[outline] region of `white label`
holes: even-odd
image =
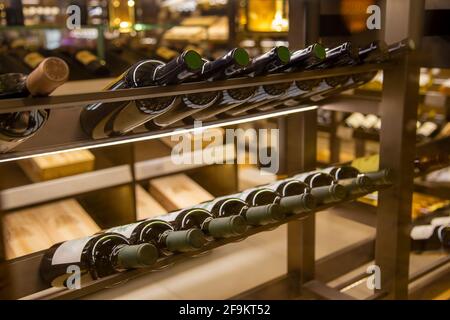
[[[361,113],[356,112],[356,113],[351,114],[345,121],[345,122],[348,126],[353,128],[356,129],[360,127],[364,121],[365,119],[364,115]]]
[[[379,119],[376,115],[370,114],[364,118],[363,124],[362,122],[362,127],[365,129],[369,129],[374,128],[379,120]]]
[[[422,226],[417,226],[412,229],[411,232],[411,238],[414,240],[422,240],[429,239],[432,235],[434,231],[435,227],[434,225],[420,225]]]
[[[427,137],[431,135],[438,127],[435,123],[431,122],[424,122],[421,127],[417,130],[417,134]]]
[[[68,241],[63,243],[56,249],[52,258],[52,265],[74,263],[80,263],[81,259],[82,252],[85,246],[94,236]]]
[[[431,220],[431,225],[436,226],[440,226],[450,224],[450,216],[448,217],[441,217],[435,218]]]
[[[140,223],[133,223],[131,224],[125,225],[112,228],[106,231],[107,232],[112,232],[120,234],[126,237],[126,238],[130,238],[132,234],[135,229]]]

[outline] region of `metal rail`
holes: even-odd
[[[135,100],[169,96],[222,90],[289,82],[299,80],[303,80],[323,78],[369,72],[385,68],[389,64],[371,64],[322,70],[318,70],[290,73],[283,73],[252,78],[239,78],[213,82],[199,82],[176,85],[153,87],[126,89],[111,91],[103,91],[97,92],[45,97],[34,97],[18,99],[6,99],[0,101],[0,113],[4,113],[42,109],[51,109],[87,105],[92,103],[107,102],[130,101]]]

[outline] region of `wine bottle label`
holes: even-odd
[[[139,223],[134,223],[120,226],[111,228],[105,231],[108,232],[112,232],[120,234],[126,237],[126,238],[130,238],[133,232],[140,223],[138,222]]]
[[[427,137],[431,136],[437,129],[438,127],[438,125],[432,122],[428,122],[430,121],[423,123],[417,131],[417,134],[420,135]]]
[[[365,121],[365,116],[362,114],[357,112],[352,114],[345,120],[346,125],[354,129],[360,128],[364,121]]]
[[[436,226],[432,225],[419,225],[421,226],[416,226],[412,228],[411,233],[410,235],[413,240],[423,240],[431,238],[432,235]]]
[[[33,52],[28,54],[24,57],[24,61],[30,68],[35,69],[45,58],[40,54],[36,52]]]
[[[97,57],[88,51],[84,50],[80,51],[74,57],[80,62],[85,65],[87,65],[92,62],[98,59],[97,58]]]
[[[430,223],[431,225],[438,226],[446,225],[450,224],[450,216],[448,217],[440,217],[432,219]]]
[[[56,249],[52,258],[52,265],[62,264],[77,263],[81,261],[82,252],[87,243],[95,236],[91,236],[85,238],[77,239],[69,241],[63,243]]]
[[[374,129],[378,130],[377,131],[381,130],[381,120],[382,119],[378,118],[377,122],[374,126]]]
[[[367,130],[370,129],[374,128],[377,124],[379,120],[379,119],[376,115],[370,114],[364,118],[364,120],[361,125],[362,125],[363,128]]]

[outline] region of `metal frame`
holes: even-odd
[[[418,94],[418,66],[414,65],[413,59],[408,57],[385,71],[382,101],[371,104],[371,110],[379,110],[383,125],[381,132],[381,167],[393,168],[396,175],[393,188],[379,193],[379,204],[377,216],[377,234],[375,245],[372,239],[347,250],[342,250],[327,259],[334,262],[358,258],[334,273],[341,275],[357,264],[361,265],[374,259],[382,271],[382,290],[377,292],[372,298],[406,298],[408,294],[410,208],[413,182],[412,160],[415,154],[415,138],[414,133]],[[315,261],[314,240],[315,219],[313,213],[296,217],[292,217],[282,223],[288,222],[288,267],[286,275],[237,296],[242,299],[276,297],[296,298],[303,293],[321,298],[348,298],[323,283],[330,280],[322,272],[320,261]],[[371,71],[385,66],[367,66],[277,75],[252,79],[237,79],[219,82],[206,86],[196,83],[158,88],[146,88],[56,97],[2,101],[0,113],[42,108],[59,109],[101,101],[105,102],[124,101],[181,94],[284,82]],[[280,120],[281,140],[280,144],[282,167],[285,173],[307,170],[315,166],[316,111],[301,113]],[[424,8],[424,0],[404,0],[390,1],[384,0],[383,4],[385,19],[385,38],[389,43],[407,37],[413,38],[418,43],[421,35],[420,24]],[[290,27],[289,40],[292,48],[299,47],[318,40],[319,1],[309,0],[290,0]],[[6,263],[7,272],[20,272],[32,278],[23,279],[26,283],[19,283],[16,292],[12,284],[12,294],[38,288],[42,291],[42,284],[37,279],[36,264],[41,253]],[[146,270],[137,270],[116,275],[96,282],[84,289],[76,291],[54,290],[45,298],[76,298],[150,271]],[[131,142],[135,139],[145,139],[162,136],[160,132],[118,138],[117,143]],[[184,254],[165,259],[157,265],[162,267],[181,260],[193,254]],[[215,242],[202,251],[206,251],[240,239],[229,239]],[[281,223],[268,226],[254,228],[246,236],[281,225]],[[228,119],[211,125],[236,124]],[[253,116],[244,116],[240,121],[251,120]],[[172,135],[171,130],[162,131],[162,135]],[[294,136],[301,136],[295,142],[288,138]],[[80,147],[92,146],[85,142],[80,143]],[[281,115],[274,113],[266,113],[267,117]],[[300,107],[296,107],[289,111],[296,113]],[[404,16],[394,15],[397,12],[403,12]],[[99,146],[103,141],[91,143]],[[25,264],[27,259],[35,262]]]

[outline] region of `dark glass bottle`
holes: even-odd
[[[80,118],[82,128],[91,138],[98,139],[125,134],[146,122],[167,111],[174,106],[176,96],[171,96],[167,97],[163,97],[132,101],[133,102],[124,101],[108,103],[97,103],[86,106],[81,113]],[[160,86],[179,83],[184,81],[201,71],[203,61],[199,55],[194,51],[186,51],[176,58],[166,64],[155,60],[146,60],[139,62],[134,65],[116,80],[111,84],[107,86],[106,90],[114,90],[143,87],[152,86]]]
[[[340,166],[336,167],[329,167],[321,170],[330,175],[342,185],[346,188],[348,194],[353,195],[361,193],[366,193],[371,191],[374,187],[373,181],[369,177],[364,174],[361,174],[356,168],[349,166]]]
[[[72,275],[74,271],[73,267],[77,267],[81,273],[81,283],[105,277],[128,269],[149,267],[156,262],[158,255],[157,249],[153,245],[149,244],[131,245],[125,237],[119,234],[113,233],[103,233],[88,237],[69,241],[57,244],[48,249],[43,256],[40,267],[40,271],[42,278],[53,286],[68,286],[67,280]]]
[[[194,114],[193,116],[186,119],[186,123],[192,123],[196,120],[203,121],[209,120],[213,118],[237,107],[248,101],[252,97],[253,97],[258,89],[258,87],[240,87],[242,88],[229,89],[221,91],[217,102],[208,108]],[[264,54],[253,59],[247,67],[237,71],[232,75],[227,78],[251,77],[265,75],[271,72],[289,58],[286,55],[286,50],[289,53],[288,49],[284,47],[277,47]]]
[[[151,129],[153,127],[165,127],[212,106],[216,103],[220,95],[218,91],[206,92],[189,94],[179,97],[176,105],[167,112],[147,123],[147,127]],[[247,52],[241,48],[235,48],[227,53],[227,54],[213,61],[205,61],[201,72],[190,80],[193,82],[198,81],[211,81],[224,80],[230,77],[240,69],[245,68],[249,62],[249,57]]]
[[[67,81],[69,74],[69,69],[66,63],[60,59],[56,58],[48,58],[41,62],[38,68],[28,75],[20,74],[6,74],[0,75],[0,99],[17,98],[31,96],[45,96],[51,93],[58,87]],[[26,111],[0,114],[0,153],[7,152],[26,140],[32,137],[46,122],[49,116],[50,110],[35,110],[31,111]]]
[[[120,234],[128,239],[131,244],[141,244],[148,243],[153,245],[159,250],[162,255],[170,255],[176,252],[188,252],[200,249],[207,241],[202,231],[197,228],[192,228],[184,230],[175,230],[173,225],[171,223],[167,222],[164,216],[157,217],[138,222],[109,229],[108,232],[112,232]]]
[[[311,189],[311,193],[315,198],[318,205],[322,205],[341,201],[345,199],[348,195],[347,191],[345,187],[337,183],[335,179],[330,175],[322,172],[316,171],[308,172],[296,175],[293,178],[302,182],[308,185]]]
[[[285,65],[279,67],[275,72],[298,72],[307,69],[311,66],[319,63],[325,59],[326,55],[326,50],[322,45],[315,43],[306,48],[294,52],[291,56],[290,62]],[[313,89],[320,84],[320,79],[313,79],[305,81],[295,81],[281,98],[283,103],[287,106],[289,106],[289,99],[297,97],[309,93]],[[281,105],[279,99],[272,99],[257,108],[261,111],[266,111]]]
[[[269,188],[277,192],[281,195],[280,204],[286,212],[292,214],[296,214],[300,213],[307,212],[314,210],[316,206],[316,201],[314,197],[310,194],[310,190],[309,186],[305,183],[298,180],[292,179],[286,179],[278,181],[267,186]]]
[[[291,54],[287,47],[281,46],[273,49],[264,55],[254,59],[249,67],[245,69],[246,74],[250,75],[253,77],[263,75],[276,73],[279,68],[289,63]],[[272,84],[259,86],[252,97],[244,103],[223,113],[222,116],[238,116],[256,108],[267,101],[267,99],[275,99],[284,95],[291,86],[291,82]],[[270,59],[265,65],[260,64]],[[263,59],[264,56],[267,57]]]
[[[331,84],[332,88],[322,91],[317,95],[310,97],[311,100],[315,102],[322,100],[330,96],[346,90],[356,88],[366,83],[371,81],[376,75],[378,71],[370,71],[372,72],[361,73],[355,74],[347,77],[348,80],[344,83],[336,85]],[[381,40],[377,40],[372,42],[368,45],[358,49],[358,60],[353,64],[372,63],[381,63],[389,60],[389,52],[388,47],[385,42]]]
[[[260,225],[264,225],[281,221],[285,218],[286,214],[285,210],[280,205],[281,196],[275,191],[265,187],[259,187],[255,188],[249,189],[238,194],[227,196],[230,198],[236,198],[242,200],[247,204],[248,208],[243,215],[247,223],[254,226]]]
[[[220,217],[214,216],[208,211],[205,209],[197,207],[185,209],[172,212],[168,214],[158,217],[172,224],[176,230],[188,230],[194,228],[201,230],[208,236],[215,238],[226,238],[240,235],[246,231],[246,224],[244,219],[240,216],[232,216],[234,215]]]

